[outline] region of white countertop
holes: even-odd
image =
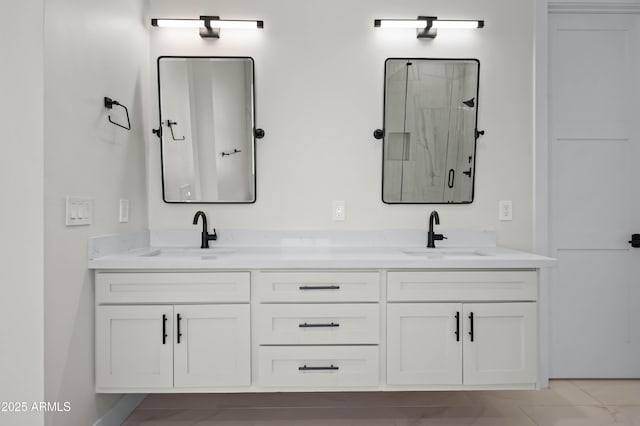
[[[211,242],[211,249],[200,249],[196,247],[165,246],[161,247],[142,247],[114,253],[90,256],[88,264],[90,269],[182,270],[187,269],[208,270],[293,269],[535,269],[554,265],[554,259],[520,251],[497,247],[485,246],[444,247],[432,249],[428,249],[423,246],[395,246],[387,247],[365,246],[224,246]]]

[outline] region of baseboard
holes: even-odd
[[[124,421],[135,409],[143,400],[148,395],[144,394],[127,394],[120,399],[106,414],[95,422],[93,426],[120,426]]]

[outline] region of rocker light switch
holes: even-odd
[[[66,226],[90,225],[92,223],[93,211],[93,199],[84,197],[80,197],[66,196],[66,217],[65,222]]]
[[[130,204],[129,199],[120,199],[119,202],[119,222],[121,223],[125,223],[129,222],[129,216]]]

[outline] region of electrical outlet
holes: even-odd
[[[345,201],[343,200],[333,200],[332,203],[332,220],[335,221],[344,221],[346,218],[346,208]]]
[[[510,200],[500,200],[499,203],[499,220],[502,221],[509,221],[513,220],[513,210],[512,201]]]
[[[129,222],[129,217],[130,203],[128,199],[120,199],[119,202],[119,222],[121,223],[125,223]]]

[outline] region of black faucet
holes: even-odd
[[[207,219],[205,213],[202,211],[197,211],[194,216],[193,223],[195,226],[197,223],[199,218],[202,217],[202,222],[203,228],[201,236],[201,249],[209,248],[209,241],[212,240],[214,241],[217,240],[217,236],[215,228],[213,230],[213,234],[209,234],[207,229]]]
[[[440,223],[438,212],[434,210],[431,213],[429,219],[429,227],[427,237],[427,248],[435,248],[435,240],[442,240],[446,238],[443,234],[438,234],[434,233],[434,220],[435,224],[439,225]]]

